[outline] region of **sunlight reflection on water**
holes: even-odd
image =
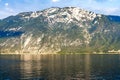
[[[68,55],[0,55],[0,80],[120,80],[120,55],[87,55],[72,54]]]

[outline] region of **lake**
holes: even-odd
[[[98,54],[100,55],[94,54],[81,54],[83,55],[77,54],[61,55],[57,55],[58,54],[54,55],[0,55],[0,80],[120,80],[120,55],[118,54]]]

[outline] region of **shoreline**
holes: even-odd
[[[54,53],[55,52],[51,53],[0,53],[0,55],[48,55],[61,54],[61,53]],[[62,54],[68,55],[71,54],[90,54],[88,55],[96,54],[100,54],[98,55],[103,54],[120,54],[120,52],[111,52],[113,53],[107,52],[108,53],[104,52],[106,53],[102,52],[94,53],[89,53],[85,52],[87,53],[63,53]]]

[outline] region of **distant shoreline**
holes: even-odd
[[[120,54],[120,52],[106,52],[108,53],[104,52],[106,53],[102,52],[97,52],[99,53],[95,52],[97,53],[0,53],[0,55],[45,55],[58,54],[69,54],[67,55],[72,54],[91,54],[89,55],[96,54]]]

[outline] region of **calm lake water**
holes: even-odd
[[[120,80],[120,55],[95,55],[97,54],[91,55],[83,55],[75,54],[77,55],[71,54],[67,55],[0,55],[0,80]]]

